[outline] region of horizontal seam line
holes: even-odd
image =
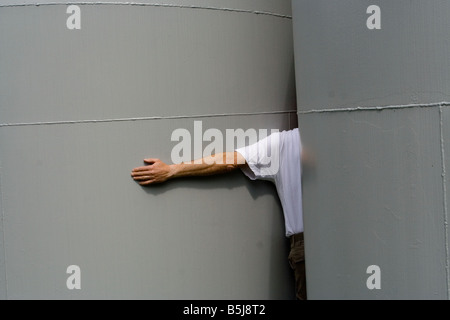
[[[269,112],[247,113],[214,114],[195,115],[165,116],[142,117],[124,118],[109,119],[91,120],[74,120],[56,121],[40,122],[18,123],[6,123],[0,124],[0,127],[11,127],[28,126],[49,125],[72,124],[97,123],[127,122],[136,121],[164,120],[192,119],[201,118],[227,117],[240,116],[265,115],[282,114],[296,113],[296,110],[292,110],[288,111],[277,111]]]
[[[275,13],[271,12],[263,11],[240,9],[226,8],[203,6],[187,5],[165,4],[150,3],[128,2],[86,2],[64,3],[55,2],[53,3],[46,3],[12,4],[0,5],[0,8],[5,7],[16,7],[39,6],[46,6],[63,5],[67,6],[72,5],[114,5],[143,6],[156,7],[171,8],[194,9],[199,9],[230,12],[249,13],[259,15],[265,15],[288,19],[292,19],[292,16]]]
[[[320,109],[316,109],[305,111],[298,111],[297,114],[302,114],[325,113],[344,112],[367,111],[377,111],[389,109],[398,109],[421,108],[445,107],[450,107],[450,102],[438,102],[440,103],[420,104],[396,105],[379,106],[367,107],[341,108]]]

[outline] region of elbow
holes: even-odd
[[[227,172],[231,172],[239,168],[239,165],[233,164],[230,164],[226,165],[226,170]]]
[[[236,152],[231,152],[224,154],[223,158],[225,162],[223,167],[226,173],[227,172],[231,172],[237,169],[239,169],[246,165],[246,162],[243,156]]]

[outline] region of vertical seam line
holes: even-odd
[[[442,180],[443,200],[444,220],[444,225],[445,247],[445,251],[446,259],[445,263],[447,288],[447,299],[450,300],[450,280],[449,259],[448,226],[448,216],[447,199],[446,176],[446,170],[444,140],[443,117],[443,106],[439,107],[440,121],[440,143],[441,151],[442,173],[441,172]]]
[[[2,248],[3,252],[4,268],[4,273],[5,291],[6,301],[8,298],[8,286],[7,273],[6,252],[5,236],[4,225],[4,204],[2,184],[2,171],[1,162],[0,164],[0,203],[1,215],[0,220],[1,218],[1,223],[0,225],[2,229]]]

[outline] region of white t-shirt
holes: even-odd
[[[271,181],[275,184],[283,209],[285,221],[286,236],[289,237],[293,235],[304,231],[303,222],[302,197],[301,174],[301,155],[302,147],[299,129],[297,128],[292,130],[274,133],[252,145],[237,149],[236,152],[239,152],[246,160],[249,166],[242,169],[245,175],[252,180],[258,179]]]

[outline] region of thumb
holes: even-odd
[[[151,165],[161,160],[158,159],[150,158],[148,159],[144,159],[144,162]]]

